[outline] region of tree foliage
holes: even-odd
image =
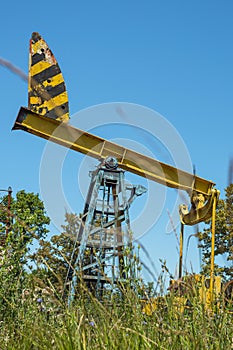
[[[39,198],[38,194],[30,193],[26,193],[23,189],[17,193],[15,198],[11,197],[11,207],[7,206],[8,199],[6,195],[1,199],[0,214],[0,230],[1,234],[0,259],[0,301],[2,307],[1,310],[4,310],[4,306],[9,311],[9,304],[14,303],[15,298],[21,298],[23,290],[27,284],[28,277],[29,275],[26,266],[30,257],[30,248],[33,242],[45,237],[48,232],[47,226],[50,222],[50,220],[46,214],[43,202]],[[6,232],[8,233],[6,237]]]
[[[76,244],[75,244],[80,223],[79,215],[71,213],[66,213],[65,218],[65,223],[62,227],[62,231],[60,234],[52,236],[50,240],[46,240],[42,239],[39,243],[39,248],[33,256],[33,260],[36,261],[37,269],[35,273],[45,282],[43,283],[52,285],[58,294],[61,295],[63,294],[65,286],[64,285],[67,281],[69,271],[71,272],[74,263],[76,258],[77,248]]]
[[[31,193],[27,193],[23,190],[16,193],[16,198],[11,197],[11,202],[10,211],[7,207],[7,195],[2,198],[0,209],[0,231],[3,238],[5,234],[7,222],[9,224],[7,237],[5,237],[4,248],[11,251],[11,255],[16,254],[18,263],[25,264],[27,260],[27,255],[30,250],[30,246],[34,240],[38,240],[45,237],[49,231],[47,227],[50,222],[50,218],[46,215],[44,205],[40,199],[38,194]]]

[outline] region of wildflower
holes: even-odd
[[[95,326],[95,325],[94,321],[90,321],[89,324],[91,326]]]

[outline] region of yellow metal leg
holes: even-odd
[[[180,238],[180,244],[179,259],[179,278],[183,277],[182,276],[182,272],[183,256],[183,242],[184,228],[184,224],[182,223],[181,222]]]
[[[216,211],[216,199],[217,201],[216,195],[214,198],[212,210],[212,217],[211,236],[211,256],[210,275],[210,299],[212,303],[213,301],[214,281],[214,258],[215,240],[215,229]]]

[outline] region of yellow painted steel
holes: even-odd
[[[68,97],[66,93],[66,92],[63,93],[53,98],[51,98],[43,103],[41,103],[39,108],[43,110],[44,109],[46,109],[46,112],[49,111],[55,107],[53,106],[58,106],[64,103],[68,102]],[[42,114],[43,116],[43,113]]]
[[[65,85],[64,79],[59,66],[52,52],[45,41],[42,38],[39,33],[33,33],[30,42],[29,62],[28,99],[28,103],[29,109],[41,115],[44,115],[50,118],[59,120],[63,122],[68,122],[69,118],[68,96]]]
[[[50,87],[54,87],[62,83],[63,81],[64,83],[64,79],[61,73],[58,74],[54,76],[49,79],[49,83],[47,80],[43,82],[43,86],[45,87],[49,86]],[[29,92],[32,91],[31,87],[29,87]]]
[[[216,306],[219,306],[219,300],[221,295],[222,289],[222,280],[221,276],[215,276],[213,280],[213,289],[211,292],[210,285],[210,279],[202,275],[198,274],[194,274],[192,275],[185,275],[182,279],[176,280],[170,280],[169,293],[165,296],[156,297],[146,300],[142,300],[142,312],[149,316],[150,316],[155,312],[165,308],[168,304],[173,306],[173,310],[180,314],[184,313],[186,309],[187,310],[192,308],[192,304],[197,302],[201,302],[205,309],[211,312],[213,305],[213,301]]]
[[[51,66],[51,63],[45,61],[41,61],[36,64],[30,67],[30,75],[33,76],[43,71]]]
[[[183,259],[183,248],[184,232],[184,225],[185,224],[181,223],[180,235],[179,248],[179,278],[183,277],[182,276]]]
[[[214,183],[188,173],[158,161],[157,160],[121,146],[94,135],[73,127],[65,123],[62,123],[56,120],[50,119],[22,107],[20,110],[13,129],[22,129],[28,132],[62,145],[100,160],[105,158],[110,155],[116,157],[121,168],[169,187],[185,190],[192,194],[193,190],[210,197]]]
[[[214,201],[218,202],[217,201],[219,197],[220,193],[217,189],[212,189],[210,194],[207,198],[197,191],[194,190],[192,195],[191,196],[191,201],[192,205],[190,211],[188,207],[188,206],[184,204],[180,205],[179,209],[180,213],[180,220],[182,224],[189,225],[194,225],[200,223],[198,222],[206,221],[212,218],[212,210]]]
[[[213,203],[212,210],[212,216],[211,235],[211,256],[210,275],[210,297],[211,303],[213,300],[214,280],[214,265],[215,251],[214,253],[215,247],[215,232],[216,206],[216,198],[215,198]]]
[[[42,49],[46,49],[46,44],[45,42],[41,37],[37,42],[33,43],[31,43],[30,51],[34,54],[40,50]]]

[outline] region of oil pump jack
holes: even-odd
[[[115,281],[130,278],[129,274],[126,275],[123,249],[132,245],[132,236],[130,231],[129,208],[134,198],[146,191],[142,186],[133,186],[127,188],[124,178],[124,171],[128,171],[169,187],[185,191],[189,194],[190,206],[180,205],[180,216],[181,224],[179,277],[182,276],[183,231],[185,225],[193,225],[212,218],[212,245],[210,277],[210,294],[213,295],[214,279],[214,247],[215,225],[215,212],[219,191],[214,188],[214,183],[134,151],[69,125],[69,114],[68,97],[63,76],[59,66],[52,52],[39,33],[33,32],[30,42],[28,99],[28,108],[21,107],[12,130],[22,130],[56,143],[99,160],[100,164],[97,170],[92,173],[91,181],[77,238],[77,249],[73,271],[69,300],[73,300],[77,283],[77,276],[81,274],[84,279],[98,290],[110,280],[114,283]],[[106,272],[106,267],[111,260],[111,272]],[[126,224],[126,233],[122,233],[122,222]],[[129,195],[125,194],[129,190]]]

